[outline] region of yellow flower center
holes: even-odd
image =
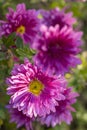
[[[39,80],[35,79],[31,81],[29,85],[29,92],[30,92],[35,95],[38,96],[44,88],[43,84],[39,81]]]
[[[42,19],[43,17],[40,13],[38,16],[39,19]]]
[[[22,24],[21,26],[17,28],[16,32],[22,35],[23,34],[25,33],[25,28]]]

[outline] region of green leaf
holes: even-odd
[[[22,48],[16,49],[16,51],[22,61],[25,57],[26,57],[30,59],[31,60],[33,55],[35,54],[35,51],[28,47],[29,46],[25,46]]]
[[[7,48],[11,46],[12,45],[14,45],[15,41],[14,42],[15,37],[15,33],[13,33],[7,37],[4,36],[2,37],[3,45],[4,43]]]
[[[23,40],[18,36],[17,35],[15,44],[17,48],[23,48]]]

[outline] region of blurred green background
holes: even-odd
[[[73,0],[71,0],[67,2],[63,0],[0,0],[0,19],[5,19],[5,13],[9,12],[8,11],[8,7],[11,7],[15,9],[16,5],[23,2],[26,4],[27,8],[31,8],[40,9],[42,8],[47,9],[51,9],[57,7],[61,8],[59,9],[66,8],[67,13],[68,11],[72,11],[74,16],[77,18],[77,22],[75,26],[76,26],[77,30],[82,30],[84,34],[83,35],[83,45],[81,54],[78,56],[80,56],[82,60],[82,64],[78,66],[77,67],[77,68],[73,70],[71,74],[66,74],[66,78],[68,79],[69,83],[70,86],[74,86],[74,90],[80,93],[80,97],[78,98],[77,102],[74,106],[76,109],[76,113],[73,114],[73,122],[69,126],[64,123],[63,122],[61,126],[58,125],[54,128],[47,128],[46,126],[42,126],[39,124],[34,124],[34,130],[87,130],[87,89],[87,2],[73,2]],[[1,45],[1,39],[0,42],[0,130],[17,130],[16,127],[17,126],[13,123],[10,124],[9,121],[9,115],[6,109],[5,110],[5,106],[8,102],[9,98],[6,94],[6,89],[5,80],[9,73],[14,63],[12,59],[11,58],[12,54],[11,54],[10,50],[8,50]],[[24,128],[20,128],[19,130],[25,130]]]

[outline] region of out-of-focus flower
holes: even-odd
[[[66,99],[65,98],[65,96],[61,93],[63,93],[67,84],[66,83],[65,79],[61,77],[59,78],[55,76],[52,77],[47,74],[41,72],[40,69],[36,68],[38,67],[29,63],[28,59],[25,59],[24,62],[24,64],[19,65],[17,64],[15,65],[12,71],[11,76],[10,78],[7,78],[7,83],[9,87],[8,86],[7,91],[8,95],[12,95],[11,98],[10,103],[14,104],[13,105],[13,108],[17,108],[18,110],[24,112],[22,113],[27,115],[25,116],[34,117],[41,116],[45,117],[47,115],[45,114],[50,114],[51,111],[55,112],[55,106],[59,105],[58,104],[58,101]]]
[[[17,128],[22,127],[20,126],[25,126],[26,128],[26,130],[32,130],[32,123],[34,119],[30,118],[25,115],[20,111],[19,112],[17,108],[13,108],[13,105],[12,104],[8,104],[10,105],[6,106],[10,114],[10,119],[11,117],[10,122],[15,122],[17,124]]]
[[[45,125],[50,126],[51,125],[53,127],[58,124],[62,124],[60,123],[65,122],[68,124],[70,124],[72,120],[72,116],[71,113],[72,111],[75,112],[75,110],[71,105],[75,103],[76,102],[76,98],[78,95],[78,93],[74,92],[72,92],[72,88],[66,88],[65,92],[64,90],[65,100],[63,100],[57,103],[60,105],[56,106],[56,112],[51,112],[51,114],[47,115],[44,119],[43,116],[40,120],[42,124],[47,124]]]
[[[72,16],[72,12],[66,13],[65,14],[64,10],[60,11],[62,10],[59,10],[59,8],[56,8],[49,11],[45,10],[39,10],[39,15],[43,16],[42,17],[41,22],[42,20],[42,24],[44,24],[49,27],[51,26],[55,26],[57,24],[61,25],[59,27],[61,28],[65,26],[65,25],[69,27],[73,25],[76,21],[77,20],[73,17]]]
[[[24,43],[27,43],[32,41],[37,33],[39,28],[39,19],[37,18],[37,14],[35,10],[34,9],[30,10],[26,10],[25,5],[26,4],[18,4],[16,8],[16,11],[15,11],[11,8],[9,8],[9,12],[10,13],[6,14],[6,21],[0,21],[1,25],[0,30],[0,36],[6,35],[7,36],[12,33],[15,32],[16,32],[17,36],[18,35],[23,39]]]
[[[80,46],[82,42],[81,40],[82,32],[77,32],[72,29],[72,28],[65,26],[64,26],[61,30],[59,25],[57,25],[54,27],[50,26],[48,29],[48,27],[43,25],[41,28],[41,30],[42,36],[38,36],[33,45],[33,48],[38,50],[36,55],[34,56],[34,60],[38,66],[42,67],[43,70],[47,70],[51,73],[56,74],[64,74],[64,73],[69,71],[71,67],[75,67],[76,65],[81,63],[80,59],[76,57],[77,55],[80,51]]]

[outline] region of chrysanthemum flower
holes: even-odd
[[[11,117],[10,122],[15,122],[17,124],[17,128],[24,126],[26,127],[26,130],[32,130],[32,121],[35,119],[30,118],[25,115],[20,111],[19,112],[17,108],[13,108],[13,105],[12,104],[8,104],[10,105],[6,106],[10,114],[10,119]]]
[[[12,33],[15,32],[16,32],[16,34],[20,36],[24,41],[24,43],[31,42],[34,38],[38,31],[39,27],[39,19],[37,18],[37,14],[35,10],[34,9],[28,10],[26,10],[25,5],[26,4],[18,4],[16,8],[16,11],[15,11],[11,8],[9,8],[9,12],[6,16],[6,21],[0,21],[1,25],[0,30],[1,30],[0,32],[0,36],[6,35],[7,36]]]
[[[52,111],[55,112],[55,106],[59,105],[58,104],[58,101],[66,99],[65,98],[65,96],[61,93],[63,93],[66,86],[66,82],[65,79],[59,77],[59,78],[55,76],[54,77],[48,76],[49,75],[44,73],[39,69],[38,69],[36,65],[32,66],[28,60],[26,58],[24,61],[24,64],[19,65],[17,64],[15,65],[12,71],[11,76],[10,78],[7,78],[7,83],[9,87],[8,86],[7,91],[8,95],[12,95],[11,98],[10,102],[13,104],[13,108],[17,108],[18,110],[23,112],[23,114],[25,114],[30,117],[44,116],[44,117]]]
[[[57,25],[54,27],[50,26],[49,28],[45,26],[42,26],[41,28],[42,36],[38,36],[33,45],[33,48],[36,49],[37,49],[37,53],[34,57],[34,61],[35,61],[37,65],[41,67],[42,65],[43,70],[47,70],[52,73],[55,74],[64,74],[64,73],[69,71],[71,67],[74,67],[81,62],[79,58],[76,57],[80,50],[80,46],[82,42],[81,40],[82,32],[75,32],[73,29],[66,26],[64,26],[61,30],[59,25]]]
[[[78,95],[78,93],[74,92],[72,92],[72,88],[66,88],[65,92],[64,90],[65,100],[60,100],[62,101],[58,102],[59,104],[60,105],[56,106],[56,112],[52,112],[44,118],[42,117],[40,120],[42,124],[46,124],[48,126],[52,125],[51,126],[53,127],[58,124],[62,124],[60,123],[65,122],[68,124],[70,124],[72,120],[72,116],[71,112],[75,112],[75,110],[71,105],[75,103],[76,102],[76,98]]]
[[[60,29],[61,28],[66,25],[67,27],[68,25],[68,27],[73,25],[76,21],[77,20],[73,17],[72,16],[72,12],[66,13],[65,14],[64,10],[60,10],[59,8],[55,8],[49,11],[41,9],[43,10],[39,10],[39,15],[43,16],[42,17],[41,22],[42,20],[42,24],[44,24],[49,27],[52,26],[56,26],[54,25],[59,24],[60,25]]]

